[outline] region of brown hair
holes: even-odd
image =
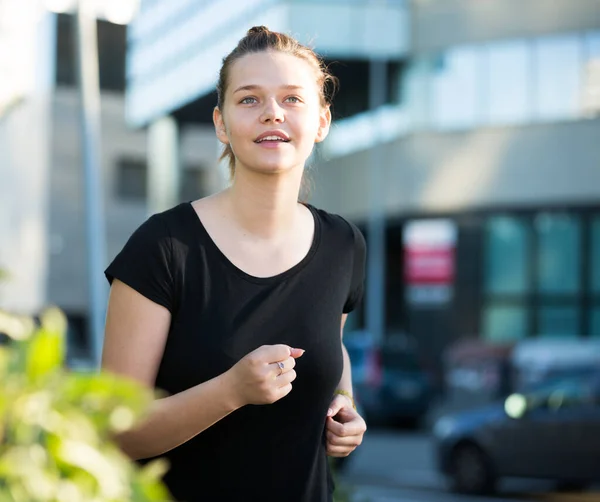
[[[233,63],[247,54],[263,52],[271,50],[293,55],[303,59],[313,66],[317,74],[317,81],[322,106],[330,105],[337,86],[337,79],[328,70],[320,57],[310,48],[301,44],[293,38],[285,34],[271,31],[266,26],[256,26],[249,29],[245,37],[240,40],[236,48],[224,58],[217,85],[218,100],[217,105],[222,111],[228,82],[229,71]],[[230,145],[226,144],[220,160],[227,158],[229,162],[230,179],[233,178],[235,170],[235,157]]]

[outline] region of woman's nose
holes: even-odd
[[[279,123],[284,121],[284,114],[283,109],[279,105],[275,99],[273,99],[266,102],[261,115],[261,122],[267,123],[270,122],[275,122]]]

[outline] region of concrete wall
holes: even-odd
[[[449,46],[505,38],[528,37],[560,32],[581,31],[600,27],[600,3],[596,0],[422,0],[418,0],[413,3],[413,51],[417,53],[436,51]]]
[[[486,128],[468,132],[415,134],[380,146],[383,150],[384,168],[384,191],[381,195],[388,215],[398,215],[415,213],[463,211],[467,209],[600,203],[600,119],[513,127]],[[369,151],[363,151],[346,157],[337,158],[326,164],[317,165],[313,174],[315,187],[313,202],[321,207],[359,219],[365,218],[368,210],[369,167],[373,161]]]

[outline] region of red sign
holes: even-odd
[[[421,248],[417,247],[405,249],[405,279],[406,283],[411,285],[422,284],[449,284],[453,282],[454,278],[454,248],[449,246],[445,248]]]

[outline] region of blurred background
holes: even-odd
[[[354,487],[354,500],[465,501],[465,494],[498,492],[508,500],[600,500],[597,485],[600,475],[600,0],[0,0],[0,268],[7,275],[0,283],[0,308],[35,316],[47,303],[60,306],[69,318],[68,361],[74,369],[98,364],[108,289],[102,272],[131,234],[151,213],[216,192],[228,183],[210,116],[216,103],[215,84],[221,60],[253,24],[289,33],[318,51],[342,84],[333,104],[334,122],[329,138],[316,148],[307,171],[312,181],[311,204],[349,217],[364,232],[369,248],[366,295],[362,307],[348,318],[345,340],[352,359],[355,394],[370,427],[363,447],[340,465],[341,479]]]

